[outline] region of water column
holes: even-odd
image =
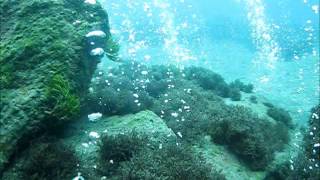
[[[168,3],[167,0],[154,0],[153,3],[154,7],[160,9],[160,13],[159,17],[160,23],[161,23],[159,28],[161,35],[163,38],[163,49],[165,53],[166,51],[167,56],[171,61],[171,63],[178,64],[184,63],[196,59],[192,54],[191,50],[187,48],[187,44],[184,45],[179,42],[182,39],[179,39],[180,31],[184,31],[183,30],[188,28],[188,22],[185,22],[181,24],[178,24],[174,21],[177,19],[174,14],[176,10],[172,8],[172,4]],[[184,0],[179,2],[184,3]]]
[[[257,53],[255,58],[253,61],[253,68],[259,71],[257,73],[262,73],[259,78],[259,83],[267,83],[272,79],[270,79],[272,75],[275,70],[277,62],[279,59],[279,55],[280,49],[277,42],[273,39],[273,28],[280,28],[275,25],[270,25],[265,14],[265,8],[264,4],[262,0],[244,0],[245,5],[247,10],[247,17],[249,21],[251,28],[251,32],[252,38],[257,49]]]

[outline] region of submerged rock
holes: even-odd
[[[108,18],[106,13],[98,3],[94,4],[87,4],[82,0],[29,0],[19,1],[3,0],[0,4],[1,11],[0,22],[1,20],[0,65],[1,74],[0,83],[1,102],[0,107],[0,175],[8,163],[14,152],[18,152],[27,146],[29,141],[40,134],[45,130],[55,131],[57,126],[62,125],[78,116],[83,96],[87,91],[91,76],[96,67],[97,61],[89,60],[95,58],[89,55],[88,47],[85,35],[93,29],[98,27],[106,32],[106,36],[110,36],[109,29]]]

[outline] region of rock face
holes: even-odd
[[[85,179],[100,179],[101,176],[95,167],[99,167],[100,157],[100,148],[101,140],[106,136],[124,134],[130,134],[131,131],[135,131],[140,135],[148,135],[149,139],[156,143],[164,143],[171,140],[176,141],[176,136],[173,131],[169,128],[163,120],[151,111],[143,111],[138,113],[121,116],[103,117],[95,122],[89,121],[86,117],[69,124],[65,129],[67,135],[56,141],[56,139],[42,139],[45,141],[38,140],[35,145],[31,146],[24,152],[16,160],[4,173],[2,179],[23,179],[27,175],[31,176],[33,174],[43,175],[38,177],[50,179],[68,178],[71,179],[68,175],[76,176],[80,171]],[[62,167],[64,174],[62,174],[58,177],[47,172],[52,172],[50,165],[51,163],[62,159],[59,158],[63,156],[65,161],[71,161],[66,163],[63,162],[59,163],[58,169]],[[45,154],[37,152],[46,152],[42,150],[53,147],[63,147],[63,153],[51,151],[59,156],[50,156],[47,151]],[[29,159],[40,159],[41,168],[34,168],[33,162]],[[67,153],[67,157],[64,157],[64,152],[74,152],[74,154]],[[32,172],[28,171],[26,173],[25,169],[32,169]],[[41,155],[41,159],[37,157]]]
[[[62,141],[64,144],[68,144],[70,148],[74,151],[79,160],[79,166],[84,172],[88,172],[89,179],[98,179],[99,175],[96,172],[95,166],[99,165],[98,162],[100,161],[99,157],[99,146],[101,139],[106,136],[111,136],[121,134],[128,134],[133,131],[137,132],[140,135],[148,135],[149,139],[156,143],[164,143],[168,141],[175,141],[177,137],[174,133],[166,124],[163,120],[151,111],[142,111],[135,114],[130,114],[123,116],[113,116],[99,119],[95,122],[89,122],[86,118],[79,122],[71,124],[72,128],[67,128],[72,131],[70,136]]]
[[[82,0],[26,0],[20,1],[4,0],[0,2],[1,14],[0,19],[1,23],[0,60],[0,91],[1,95],[0,112],[0,175],[14,153],[28,144],[29,140],[45,130],[46,131],[73,119],[79,114],[82,98],[87,91],[89,82],[99,60],[98,58],[89,56],[90,48],[85,36],[89,32],[93,30],[103,30],[109,38],[109,31],[108,16],[99,4],[87,4]]]
[[[111,118],[109,118],[106,125],[108,134],[112,135],[114,134],[125,133],[131,131],[133,131],[144,134],[148,134],[152,141],[161,142],[165,141],[169,138],[167,137],[175,138],[176,136],[173,131],[169,128],[168,127],[164,121],[154,113],[151,111],[146,110],[148,111],[143,111],[133,115],[128,115],[120,117],[119,116],[115,116]]]

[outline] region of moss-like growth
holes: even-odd
[[[12,67],[13,66],[7,65],[6,65],[0,61],[0,90],[2,89],[9,88],[10,88],[10,87],[14,81],[14,71]]]
[[[130,132],[127,134],[121,134],[110,136],[106,136],[102,138],[100,145],[100,163],[102,174],[109,176],[114,174],[119,166],[121,162],[128,161],[139,151],[145,146],[147,145],[147,141],[146,143],[147,137],[144,135],[140,136],[135,132]]]
[[[230,96],[231,100],[236,101],[240,101],[241,99],[241,94],[239,89],[235,88],[231,88],[230,91]]]
[[[289,113],[283,109],[281,108],[272,107],[267,110],[267,114],[272,118],[275,120],[283,123],[289,127],[293,126],[292,125],[292,119]]]
[[[139,135],[134,132],[129,132],[126,134],[121,134],[114,136],[107,136],[102,139],[102,143],[100,147],[101,162],[101,166],[100,170],[102,174],[107,176],[112,179],[173,179],[223,179],[225,178],[205,163],[202,158],[191,151],[189,146],[181,145],[182,144],[176,145],[176,142],[169,142],[168,144],[164,144],[160,146],[148,140],[148,137],[144,135]]]
[[[224,97],[229,97],[230,93],[230,90],[228,85],[220,75],[213,72],[207,69],[198,67],[190,67],[192,68],[188,68],[186,71],[187,78],[191,80],[194,79],[198,82],[201,87],[208,90],[212,90],[218,95]]]
[[[161,180],[159,179],[178,180],[192,179],[207,180],[222,180],[226,178],[223,175],[216,171],[211,167],[202,159],[201,155],[194,154],[190,148],[190,147],[181,144],[177,145],[176,143],[169,143],[164,145],[160,148],[156,148],[153,150],[147,150],[141,151],[129,161],[122,164],[118,171],[120,175],[118,177],[121,179],[154,179]]]
[[[55,143],[49,142],[37,142],[37,144],[34,144],[28,152],[27,159],[23,163],[21,169],[22,178],[25,179],[36,180],[41,179],[45,180],[56,179],[72,179],[77,172],[77,165],[78,161],[75,156],[74,152],[70,151],[67,147],[60,143],[56,142]]]
[[[242,82],[241,81],[237,79],[237,80],[234,81],[229,84],[230,88],[234,88],[239,89],[239,90],[244,92],[247,93],[252,93],[253,89],[254,88],[252,84],[247,84],[247,85]]]
[[[222,144],[227,144],[231,151],[232,151],[248,164],[251,169],[256,170],[261,170],[266,168],[273,158],[273,153],[277,150],[282,148],[285,143],[288,143],[288,129],[283,127],[281,124],[272,125],[272,124],[264,119],[260,119],[255,115],[248,109],[241,106],[236,106],[232,107],[226,108],[224,113],[220,113],[220,117],[215,117],[220,120],[213,121],[208,131],[212,138],[214,142]],[[276,127],[277,131],[274,130]]]
[[[46,92],[47,99],[50,109],[48,109],[48,112],[54,120],[59,120],[58,124],[66,121],[70,120],[79,114],[80,108],[80,101],[78,97],[74,94],[73,95],[71,87],[70,85],[66,79],[61,75],[57,74],[58,75],[54,75],[47,88],[47,94]]]
[[[109,36],[109,27],[107,14],[103,8],[98,3],[94,5],[85,3],[81,0],[24,0],[22,1],[0,0],[0,19],[1,25],[0,32],[1,36],[0,47],[0,86],[1,94],[6,94],[5,98],[11,100],[4,104],[5,108],[1,108],[0,124],[0,146],[6,146],[6,148],[0,148],[0,174],[8,162],[10,158],[15,152],[16,146],[30,141],[31,135],[43,130],[43,127],[50,127],[70,119],[79,111],[79,98],[83,98],[87,91],[89,82],[96,67],[97,62],[93,57],[89,56],[90,51],[86,48],[86,34],[93,30],[102,29]],[[54,85],[56,81],[50,79],[56,74],[63,74],[63,79],[67,84],[61,80],[60,87]],[[102,47],[105,48],[106,42],[104,41]]]
[[[153,66],[149,67],[133,62],[131,63],[125,63],[116,68],[109,70],[107,75],[97,75],[93,82],[92,93],[90,97],[90,106],[94,112],[101,112],[105,114],[122,114],[133,113],[145,109],[150,109],[165,121],[168,126],[175,132],[181,134],[178,138],[187,143],[195,144],[206,135],[210,134],[213,138],[213,142],[227,145],[237,156],[248,164],[248,166],[255,170],[265,169],[270,163],[274,156],[274,152],[282,149],[285,144],[289,142],[288,129],[282,122],[277,121],[274,123],[268,119],[262,119],[255,115],[248,108],[228,106],[224,101],[222,97],[230,97],[234,100],[240,100],[241,94],[239,88],[232,88],[224,81],[222,77],[208,70],[201,68],[190,67],[183,69],[170,66]],[[136,102],[134,101],[141,103],[139,109]]]
[[[308,124],[309,126],[307,130],[304,135],[304,140],[302,144],[302,148],[298,150],[298,155],[292,159],[288,160],[281,164],[279,164],[268,172],[265,180],[276,180],[299,179],[307,179],[314,180],[319,179],[320,175],[319,167],[320,163],[320,149],[319,145],[320,137],[320,104],[311,110],[310,118]]]
[[[258,103],[257,98],[257,97],[253,95],[251,96],[250,97],[250,102],[254,104],[257,104]]]
[[[263,102],[264,105],[269,108],[273,108],[274,106],[272,103],[268,102]]]

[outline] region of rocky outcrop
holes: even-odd
[[[0,175],[6,165],[17,151],[28,145],[29,139],[45,131],[53,130],[58,126],[75,118],[79,113],[82,100],[87,91],[89,82],[99,60],[98,57],[90,56],[90,46],[85,37],[87,33],[93,30],[100,30],[105,32],[108,37],[110,36],[108,18],[106,13],[99,4],[87,4],[82,0],[26,0],[20,1],[4,0],[0,2],[1,14],[0,19],[1,23],[0,62],[0,91],[1,95],[0,112]],[[106,44],[101,46],[107,46],[107,39]]]
[[[103,117],[93,122],[89,120],[85,117],[66,126],[64,133],[67,135],[58,139],[47,137],[36,139],[33,145],[26,149],[10,168],[5,171],[2,178],[5,179],[23,179],[29,176],[35,179],[62,179],[70,179],[76,176],[77,172],[81,172],[82,176],[86,179],[100,179],[102,176],[98,170],[100,166],[101,141],[106,137],[112,136],[116,136],[120,134],[130,134],[130,132],[134,131],[139,135],[148,135],[148,138],[157,144],[164,144],[168,141],[176,141],[176,136],[173,131],[169,128],[163,120],[151,111],[143,111],[138,113],[121,116]],[[59,171],[63,173],[57,175],[54,173]],[[51,166],[55,167],[53,170]],[[41,164],[39,168],[39,163]]]

